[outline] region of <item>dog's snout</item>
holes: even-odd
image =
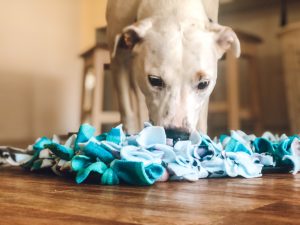
[[[165,129],[167,137],[174,140],[188,140],[190,136],[190,132],[187,130],[183,128],[167,128]]]

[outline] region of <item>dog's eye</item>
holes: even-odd
[[[149,84],[150,82],[151,86],[161,88],[165,87],[165,84],[162,78],[158,76],[150,75],[148,76]]]
[[[199,90],[203,90],[207,88],[209,86],[210,82],[207,80],[202,80],[204,81],[200,81],[197,87]]]

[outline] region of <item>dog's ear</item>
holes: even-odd
[[[134,24],[124,28],[122,33],[116,36],[112,57],[114,57],[116,53],[118,48],[132,50],[136,44],[142,42],[147,32],[152,26],[152,20],[150,19],[144,19],[144,20],[134,23]]]
[[[209,28],[209,30],[215,32],[217,54],[220,59],[226,51],[230,49],[231,49],[237,58],[240,56],[241,52],[240,42],[236,34],[230,27],[222,26],[218,24],[214,23],[210,23]]]

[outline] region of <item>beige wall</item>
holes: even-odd
[[[80,35],[81,39],[80,49],[83,50],[91,46],[95,43],[95,29],[98,27],[105,26],[106,23],[105,14],[107,0],[81,0],[80,6],[81,10],[81,31]]]
[[[63,133],[77,129],[79,125],[82,60],[77,56],[84,48],[93,44],[95,27],[105,24],[104,15],[106,1],[94,0],[0,0],[0,109],[0,143],[10,141],[32,139],[42,135],[49,135],[55,133]]]

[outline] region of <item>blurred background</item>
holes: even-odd
[[[60,134],[77,131],[81,122],[97,123],[98,129],[106,130],[113,124],[118,123],[119,118],[116,95],[109,71],[105,41],[105,14],[106,0],[0,0],[0,145],[30,142],[43,135],[50,136],[55,133]],[[285,17],[283,1],[277,0],[225,0],[220,2],[219,23],[235,28],[242,42],[243,57],[237,62],[229,54],[220,62],[218,82],[213,94],[209,117],[209,135],[217,135],[230,129],[242,129],[248,132],[260,134],[264,130],[280,133],[299,132],[300,98],[299,94],[300,82],[300,53],[299,40],[300,2],[296,0],[289,0],[287,6],[288,17]]]

